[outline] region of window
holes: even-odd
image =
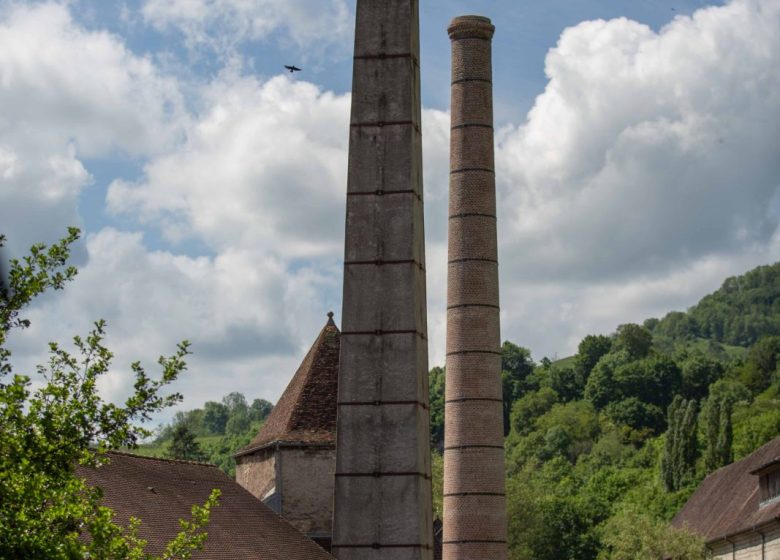
[[[759,501],[762,505],[766,503],[780,498],[780,458],[759,468],[751,473],[759,476]]]

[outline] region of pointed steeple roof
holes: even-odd
[[[255,438],[246,446],[237,452],[236,456],[245,455],[269,444],[278,442],[329,443],[335,442],[336,430],[337,392],[340,343],[340,332],[333,320],[333,313],[329,312],[327,324],[323,328],[263,426]]]

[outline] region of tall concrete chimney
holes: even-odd
[[[341,560],[433,560],[432,506],[430,473],[427,339],[419,68],[419,29],[418,0],[357,0],[347,199],[346,237],[337,429],[337,449],[332,553]]]
[[[452,47],[451,145],[448,251],[447,343],[445,417],[443,559],[448,560],[502,560],[507,557],[500,341],[492,96],[491,42],[495,28],[488,19],[477,15],[454,18],[448,29]]]

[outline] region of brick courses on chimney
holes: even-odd
[[[454,18],[448,29],[452,47],[452,77],[450,181],[448,249],[447,336],[445,419],[443,556],[445,560],[503,559],[507,557],[507,532],[505,494],[498,277],[493,129],[491,45],[494,28],[489,19],[477,15]]]
[[[339,382],[336,479],[334,501],[333,554],[341,560],[432,560],[433,541],[429,432],[427,336],[419,67],[419,0],[357,0],[347,199],[343,309]]]

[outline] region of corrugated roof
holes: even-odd
[[[750,473],[780,456],[780,436],[743,459],[713,472],[704,480],[671,523],[676,526],[688,525],[692,529],[704,536],[708,543],[749,530],[753,527],[772,521],[780,516],[780,501],[759,506],[759,477]]]
[[[77,467],[77,475],[86,479],[89,485],[100,487],[104,493],[103,503],[115,511],[115,522],[126,524],[131,516],[142,520],[140,536],[148,541],[148,552],[159,555],[164,549],[164,545],[179,533],[179,518],[189,519],[192,505],[204,503],[213,489],[218,488],[221,492],[219,506],[212,510],[204,550],[194,555],[194,559],[213,560],[241,559],[257,560],[333,560],[331,556],[222,472],[215,466],[199,463],[152,458],[120,453],[109,453],[110,463],[96,469]]]
[[[336,435],[336,420],[340,333],[329,312],[327,324],[322,330],[265,423],[255,438],[237,453],[237,456],[247,454],[270,443],[279,442],[334,443]]]

